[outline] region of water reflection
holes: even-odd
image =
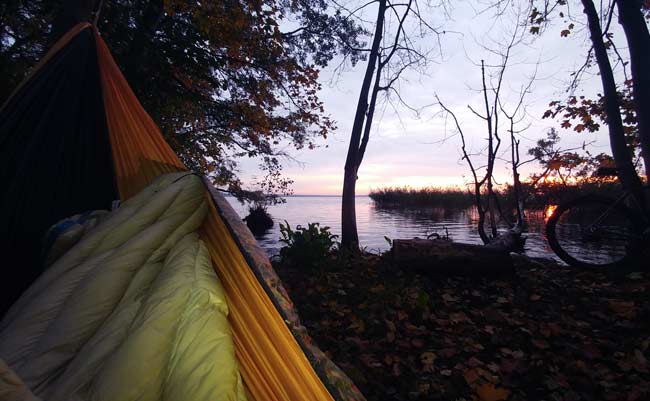
[[[377,252],[388,250],[390,247],[384,237],[392,239],[417,237],[424,238],[433,233],[444,235],[448,233],[453,241],[478,244],[482,243],[476,229],[478,214],[474,208],[462,209],[379,207],[368,197],[356,197],[357,222],[360,244],[368,250]],[[320,222],[322,226],[329,226],[334,234],[340,235],[340,197],[312,196],[295,196],[287,198],[287,203],[268,207],[275,223],[273,228],[257,238],[263,248],[272,255],[277,253],[280,247],[279,240],[280,236],[279,223],[286,220],[293,227],[299,224],[304,226],[309,222]],[[547,244],[543,235],[544,223],[544,211],[527,211],[528,232],[525,250],[526,254],[535,257],[555,257]],[[242,217],[246,215],[247,209],[232,198],[227,198],[235,209]]]

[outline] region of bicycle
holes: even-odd
[[[629,191],[625,190],[617,199],[612,199],[593,195],[583,196],[559,205],[552,213],[546,224],[546,235],[550,246],[560,259],[572,266],[589,268],[598,267],[617,267],[639,263],[646,247],[650,242],[650,216]],[[599,177],[619,176],[616,168],[599,168],[595,175]],[[628,199],[634,206],[633,210],[625,205]],[[650,189],[646,184],[643,189]]]

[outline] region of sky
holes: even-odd
[[[460,139],[451,120],[445,116],[435,99],[435,93],[458,117],[471,153],[479,153],[485,146],[486,124],[468,109],[468,105],[482,112],[482,94],[477,90],[481,85],[480,60],[485,59],[486,65],[496,64],[500,59],[484,49],[494,48],[507,37],[516,22],[514,9],[508,9],[499,21],[492,18],[493,10],[485,11],[478,1],[455,1],[445,16],[441,9],[429,9],[422,14],[447,33],[441,36],[439,49],[433,38],[423,39],[418,45],[438,52],[424,73],[409,72],[399,84],[400,95],[412,107],[418,110],[417,114],[400,105],[393,107],[386,102],[378,104],[368,147],[358,174],[356,193],[363,195],[374,189],[394,186],[427,187],[465,186],[472,178],[460,150]],[[585,141],[594,141],[589,148],[595,152],[610,152],[606,132],[585,135],[561,129],[557,120],[540,118],[551,100],[566,98],[570,74],[581,66],[590,47],[580,8],[573,7],[574,21],[558,19],[541,36],[526,35],[526,42],[513,48],[511,67],[506,71],[503,100],[506,108],[514,107],[521,88],[535,75],[531,91],[525,98],[526,117],[520,126],[531,125],[521,135],[521,157],[525,160],[527,150],[553,126],[562,134],[562,146],[566,148],[579,146]],[[341,72],[329,67],[321,72],[320,78],[323,88],[319,94],[327,112],[337,123],[337,130],[325,140],[318,141],[319,147],[314,150],[290,150],[293,160],[285,161],[284,174],[294,180],[292,187],[294,194],[313,195],[341,195],[343,171],[357,101],[366,64],[362,62]],[[580,87],[575,94],[593,96],[600,91],[600,78],[592,70],[585,74]],[[246,183],[253,181],[258,173],[255,160],[242,161],[240,173]],[[512,176],[504,162],[498,162],[495,171],[497,182],[509,182]],[[613,22],[614,37],[623,53],[627,50],[622,44],[623,35],[617,24]],[[577,28],[566,38],[560,37],[560,31],[572,21]],[[536,169],[535,163],[528,163],[521,173],[524,178]],[[509,143],[503,143],[503,157],[510,157]],[[475,163],[480,164],[485,158],[477,154]],[[368,9],[364,17],[372,19],[373,11]],[[506,129],[503,125],[502,136],[506,137]]]

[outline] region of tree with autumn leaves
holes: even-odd
[[[594,57],[601,78],[603,93],[595,100],[572,96],[565,102],[552,101],[549,108],[544,117],[561,115],[563,119],[562,126],[568,129],[572,124],[572,120],[577,119],[581,121],[573,127],[577,132],[598,130],[599,126],[595,120],[599,119],[607,124],[613,157],[623,186],[633,192],[640,204],[644,205],[644,196],[633,160],[633,147],[635,143],[640,145],[646,172],[646,178],[650,178],[650,112],[650,78],[647,73],[650,69],[650,35],[646,21],[650,15],[650,2],[637,0],[617,0],[608,7],[599,7],[605,11],[601,16],[592,0],[581,0],[581,5],[586,18],[587,27],[592,45],[583,68],[576,72],[572,85],[576,84],[582,71],[591,64]],[[610,58],[610,51],[622,62],[623,58],[613,42],[610,27],[615,11],[618,11],[618,19],[625,33],[631,67],[632,77],[622,85],[617,85]],[[555,11],[563,19],[568,12],[566,0],[545,0],[533,8],[529,19],[532,24],[531,33],[536,34],[540,33],[540,28]],[[571,23],[561,32],[562,36],[568,37],[575,25]]]
[[[281,174],[285,148],[316,148],[318,138],[325,138],[334,128],[334,123],[326,113],[319,98],[319,71],[336,55],[342,55],[354,63],[362,56],[360,37],[363,31],[353,20],[336,10],[331,10],[326,0],[231,0],[208,2],[195,2],[183,0],[37,0],[33,1],[10,0],[0,7],[0,101],[6,99],[17,84],[57,38],[77,22],[97,20],[98,28],[135,93],[159,126],[168,141],[189,168],[209,174],[216,185],[238,195],[245,194],[237,171],[241,158],[255,158],[267,174],[260,184],[264,189],[281,193],[287,191],[290,180]],[[289,18],[294,29],[288,30],[281,24]]]

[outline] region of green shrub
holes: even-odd
[[[306,228],[300,225],[296,226],[294,231],[286,220],[284,224],[280,223],[280,228],[281,236],[280,241],[285,244],[280,251],[282,262],[299,267],[321,267],[328,259],[332,251],[337,245],[335,239],[339,236],[331,234],[330,227],[320,227],[319,223],[309,223]]]

